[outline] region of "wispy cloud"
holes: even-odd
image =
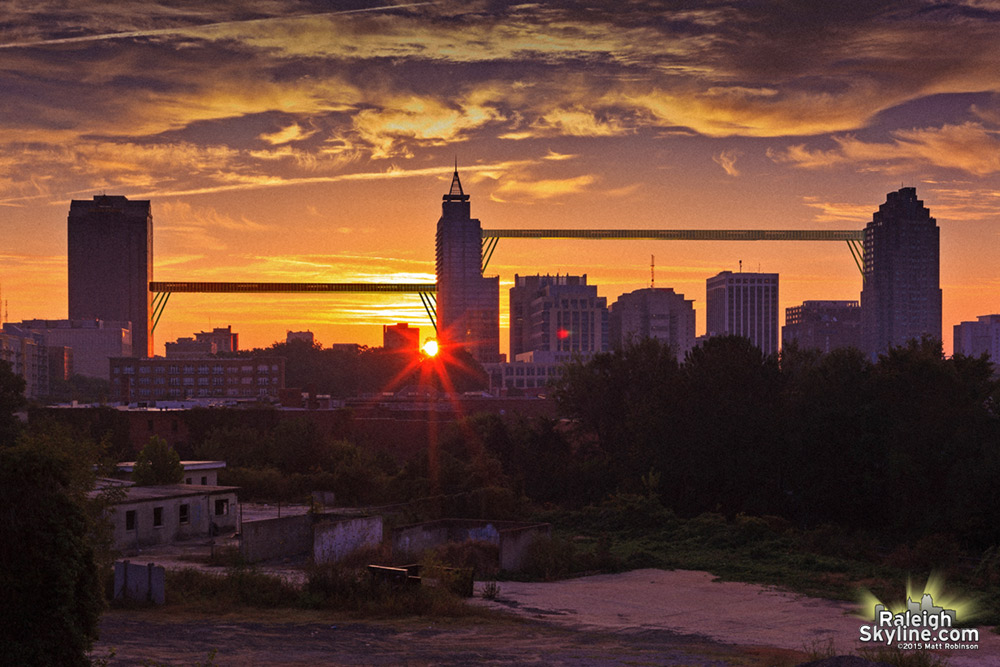
[[[740,173],[736,166],[736,162],[741,153],[735,150],[724,150],[712,156],[713,161],[721,167],[728,176],[737,177]]]
[[[597,176],[589,174],[565,179],[533,180],[526,180],[506,179],[502,180],[498,188],[491,193],[490,197],[493,201],[502,202],[510,202],[514,201],[525,202],[558,198],[579,193],[585,191],[598,180]]]
[[[828,150],[810,149],[803,144],[795,145],[781,151],[770,151],[769,156],[776,161],[804,168],[821,168],[849,164],[872,170],[893,173],[928,167],[936,167],[959,170],[978,176],[983,176],[1000,172],[1000,134],[976,122],[967,122],[960,125],[945,125],[939,128],[900,130],[891,133],[892,140],[887,142],[868,142],[851,135],[833,138],[838,148]]]

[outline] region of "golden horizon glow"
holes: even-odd
[[[0,216],[6,247],[0,258],[0,286],[9,320],[66,317],[65,227],[69,201],[105,193],[152,200],[156,280],[433,281],[435,224],[456,158],[475,216],[488,228],[862,228],[890,191],[913,185],[941,227],[942,336],[949,351],[954,325],[1000,309],[1000,50],[1000,21],[972,0],[925,12],[856,5],[822,13],[811,7],[724,1],[708,9],[671,9],[641,0],[613,10],[600,3],[569,6],[497,2],[472,6],[451,1],[333,10],[318,0],[247,0],[238,11],[225,2],[198,6],[197,11],[154,0],[121,11],[109,0],[84,0],[70,8],[54,3],[9,3],[0,10],[4,116],[0,124]],[[509,286],[514,274],[585,274],[611,304],[620,293],[648,286],[650,253],[658,257],[657,282],[695,301],[699,333],[703,332],[705,279],[738,264],[780,274],[780,309],[811,299],[858,299],[862,283],[846,248],[807,243],[529,242],[503,240],[489,266]],[[265,347],[291,329],[311,329],[320,341],[380,345],[381,325],[404,321],[428,330],[430,323],[416,297],[317,300],[263,295],[242,299],[190,295],[173,297],[156,330],[157,351],[164,341],[231,324],[246,347]]]

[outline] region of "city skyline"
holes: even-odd
[[[124,14],[111,3],[94,2],[73,11],[43,4],[2,9],[0,85],[5,91],[0,137],[0,213],[7,243],[0,256],[0,284],[10,320],[66,318],[66,218],[70,201],[106,194],[153,202],[156,280],[434,281],[434,225],[457,158],[465,189],[484,228],[670,228],[863,229],[888,192],[912,185],[940,226],[944,349],[951,350],[952,325],[1000,310],[996,220],[1000,214],[1000,68],[992,46],[1000,35],[1000,6],[990,3],[850,3],[833,8],[716,3],[664,11],[636,2],[617,12],[558,3],[546,6],[419,3],[392,8],[358,3],[331,13],[328,3],[288,1],[201,6],[196,14],[172,3],[144,3]],[[858,300],[862,281],[845,244],[541,241],[503,239],[488,272],[500,274],[501,351],[509,347],[507,294],[516,273],[587,274],[610,304],[622,293],[649,286],[649,255],[657,256],[656,283],[694,299],[699,333],[705,332],[705,279],[723,270],[777,272],[782,278],[780,310],[807,300]],[[174,295],[155,333],[155,348],[191,332],[232,324],[248,347],[266,346],[291,330],[311,329],[321,343],[380,343],[382,325],[406,322],[430,331],[419,297]]]

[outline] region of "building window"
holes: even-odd
[[[163,527],[163,507],[153,507],[153,527]]]
[[[132,531],[136,530],[136,510],[127,510],[125,514],[125,527],[126,531]]]
[[[174,374],[180,373],[179,372],[179,366],[177,365],[170,365],[169,368],[169,373]]]
[[[185,483],[189,485],[193,484],[192,483],[192,478],[190,477],[188,477],[185,479]]]
[[[201,485],[207,485],[207,478],[206,476],[202,476],[201,479]]]
[[[208,374],[209,372],[209,367],[206,365],[202,365],[198,367],[198,373],[201,374]]]
[[[215,515],[218,516],[228,515],[229,508],[228,506],[229,504],[227,499],[215,499]]]
[[[179,507],[179,524],[188,524],[190,520],[189,508],[189,504],[181,504]]]

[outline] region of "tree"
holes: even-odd
[[[24,379],[14,373],[9,362],[0,360],[0,446],[13,446],[20,430],[20,422],[15,414],[25,403],[24,391],[25,387]]]
[[[157,436],[152,436],[149,442],[140,453],[134,467],[133,479],[137,485],[144,486],[179,483],[183,477],[183,469],[177,452],[164,440]]]
[[[90,665],[87,654],[97,634],[103,599],[92,548],[88,538],[89,522],[80,500],[71,490],[73,476],[70,461],[49,451],[20,446],[0,450],[0,556],[0,586],[5,600],[0,607],[0,645],[5,663],[26,665]]]

